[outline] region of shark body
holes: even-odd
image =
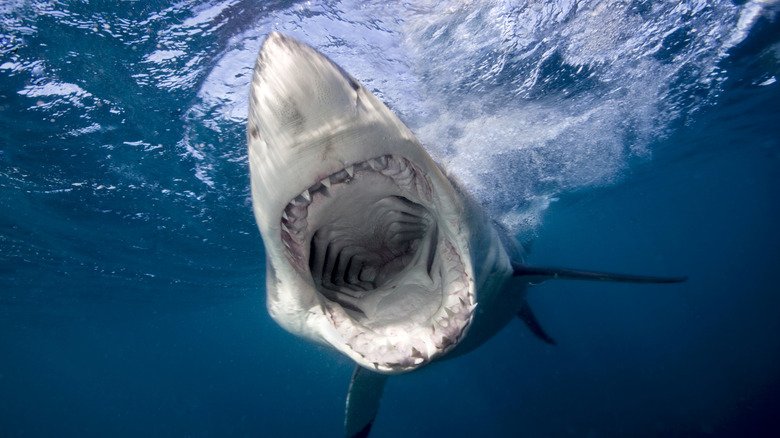
[[[526,266],[524,248],[490,221],[479,204],[434,162],[411,132],[385,105],[337,65],[308,45],[275,32],[268,36],[258,55],[251,86],[247,133],[254,214],[265,244],[267,264],[267,308],[273,319],[292,334],[339,351],[357,363],[348,394],[345,426],[347,437],[368,436],[387,376],[414,371],[432,362],[471,352],[519,316],[539,339],[555,344],[537,322],[525,299],[528,284],[558,278],[654,283],[679,282],[685,278],[644,277]]]

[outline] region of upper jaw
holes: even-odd
[[[375,97],[332,62],[308,46],[278,34],[270,34],[260,51],[251,87],[248,138],[254,212],[263,237],[269,264],[267,308],[276,321],[289,331],[314,341],[331,345],[364,366],[386,373],[397,373],[419,368],[449,351],[465,336],[476,302],[466,227],[461,221],[464,207],[461,198],[407,128]],[[351,234],[329,230],[329,224],[350,224],[352,220],[359,248],[346,250],[349,256],[369,258],[372,253],[399,253],[371,264],[364,274],[337,267],[338,262],[328,262],[324,246],[347,247],[334,242],[352,238]],[[392,212],[406,208],[387,206],[395,201],[413,204],[409,207],[420,220],[409,225],[420,237],[398,238],[360,226],[361,213],[392,228],[396,222],[382,214],[383,209]],[[426,302],[405,319],[403,303],[422,299]],[[352,216],[339,214],[350,207],[358,192],[349,192],[359,189],[362,202]],[[370,232],[390,242],[373,248],[364,235]],[[385,264],[396,267],[378,273]]]
[[[272,33],[267,37],[258,56],[251,86],[247,135],[252,168],[257,170],[253,183],[265,196],[264,207],[273,207],[275,216],[292,199],[314,182],[357,163],[385,155],[390,151],[403,154],[414,160],[418,158],[416,139],[396,117],[377,99],[334,63],[307,45],[277,33]]]

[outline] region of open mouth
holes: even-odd
[[[286,256],[305,278],[310,278],[313,287],[322,298],[327,318],[350,349],[382,371],[401,371],[415,368],[448,351],[463,337],[470,322],[475,304],[461,256],[449,237],[452,232],[445,220],[439,218],[433,205],[433,187],[425,174],[413,163],[402,157],[386,155],[348,166],[340,171],[322,178],[290,202],[281,216],[281,237],[287,249]]]

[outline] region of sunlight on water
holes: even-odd
[[[201,101],[192,109],[196,122],[218,129],[214,116],[242,125],[246,117],[246,91],[255,55],[269,28],[291,33],[330,56],[387,103],[407,123],[435,157],[452,171],[503,223],[516,233],[533,234],[551,200],[562,192],[614,183],[635,160],[648,160],[652,155],[652,144],[666,137],[670,124],[701,109],[718,95],[719,85],[727,76],[716,67],[727,51],[746,36],[742,24],[760,15],[765,3],[752,3],[742,10],[728,2],[693,2],[646,4],[559,1],[555,2],[449,2],[410,2],[403,7],[342,2],[339,6],[298,4],[269,16],[246,32],[232,37],[228,51],[214,65],[200,90]],[[342,32],[362,35],[349,41],[333,37]],[[362,32],[369,16],[371,33]]]
[[[284,31],[320,49],[366,85],[410,126],[432,155],[485,204],[492,215],[515,233],[533,237],[551,203],[563,193],[615,184],[636,163],[651,160],[654,148],[672,129],[715,101],[727,75],[719,66],[730,48],[740,43],[757,20],[771,16],[778,2],[753,1],[741,6],[723,2],[458,2],[367,3],[355,1],[255,5],[233,0],[174,3],[159,10],[127,1],[102,11],[41,1],[4,3],[0,71],[12,80],[14,111],[21,111],[30,124],[42,119],[62,142],[51,155],[51,136],[40,130],[41,140],[31,142],[24,157],[46,156],[54,162],[50,170],[40,173],[33,161],[6,152],[4,176],[14,188],[49,194],[77,189],[81,196],[97,195],[107,205],[94,210],[130,222],[152,220],[156,227],[167,227],[180,210],[208,220],[249,202],[248,185],[236,177],[246,173],[245,130],[247,91],[255,56],[268,31]],[[76,32],[66,45],[58,35],[62,32]],[[151,207],[142,201],[148,196],[156,201]],[[65,157],[80,157],[78,167]],[[772,84],[772,75],[762,78],[763,84]],[[96,187],[116,187],[107,193]]]

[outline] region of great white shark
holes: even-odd
[[[433,161],[409,129],[376,97],[331,60],[308,45],[278,33],[270,33],[261,47],[252,76],[247,131],[253,211],[265,245],[267,265],[267,309],[274,320],[292,334],[339,351],[356,363],[347,398],[345,427],[347,437],[367,436],[375,418],[387,376],[411,372],[439,360],[452,358],[473,351],[516,317],[522,319],[536,336],[549,344],[555,341],[542,329],[526,301],[528,285],[554,278],[651,283],[683,282],[685,277],[663,278],[526,266],[524,248],[487,217],[479,203]]]

